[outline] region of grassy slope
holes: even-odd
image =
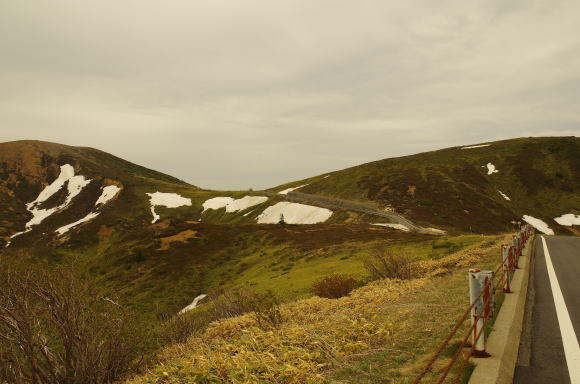
[[[143,375],[128,381],[134,384],[161,382],[169,383],[246,382],[321,383],[331,380],[353,383],[395,382],[408,384],[467,303],[467,287],[465,283],[465,268],[470,267],[488,267],[497,264],[497,248],[502,237],[486,237],[467,249],[439,259],[418,261],[416,267],[424,277],[408,281],[384,280],[374,282],[353,292],[350,296],[336,300],[311,298],[285,304],[282,309],[285,321],[279,329],[259,329],[249,315],[220,321],[211,325],[207,331],[193,336],[184,344],[169,348],[162,354],[160,364]]]
[[[272,226],[264,225],[217,225],[174,219],[127,233],[118,231],[103,237],[100,241],[82,240],[82,233],[74,241],[57,248],[35,247],[36,256],[77,264],[98,278],[101,286],[109,293],[113,291],[136,310],[153,319],[161,315],[172,315],[189,303],[196,296],[214,289],[248,284],[258,290],[273,290],[285,300],[308,296],[313,282],[321,277],[336,273],[347,273],[361,279],[365,276],[362,259],[379,248],[386,247],[406,250],[417,259],[435,259],[480,241],[480,236],[438,237],[405,233],[364,224],[358,225]],[[187,231],[195,231],[195,237],[172,243],[168,250],[160,250],[162,239],[178,235]]]
[[[382,160],[331,173],[327,179],[320,176],[291,183],[275,188],[275,190],[311,183],[298,191],[365,202],[372,202],[382,207],[390,206],[420,225],[441,227],[452,231],[469,232],[498,233],[512,230],[510,220],[521,220],[522,214],[528,214],[542,219],[558,230],[563,231],[552,219],[562,214],[580,210],[580,138],[568,137],[552,138],[522,138],[491,143],[488,147],[471,149],[451,148],[409,156]],[[487,168],[481,167],[490,162],[494,164],[500,172],[487,176]],[[502,191],[510,197],[512,201],[506,201],[497,191]]]
[[[327,224],[311,226],[272,226],[256,225],[254,219],[264,207],[280,199],[275,197],[244,217],[253,208],[233,214],[226,213],[224,209],[204,212],[202,223],[194,221],[200,217],[203,201],[216,196],[240,197],[261,192],[206,191],[95,150],[82,148],[51,157],[59,163],[78,161],[83,174],[96,178],[110,178],[122,183],[124,189],[121,195],[93,222],[71,232],[70,239],[64,242],[47,242],[41,233],[72,221],[82,204],[89,205],[98,190],[79,196],[80,206],[47,221],[46,227],[15,243],[15,252],[21,247],[39,258],[61,263],[73,263],[98,278],[104,293],[114,294],[153,324],[161,317],[174,314],[199,294],[217,288],[248,284],[259,290],[272,289],[287,301],[308,297],[312,281],[333,273],[347,273],[364,279],[362,259],[377,248],[384,246],[406,250],[417,260],[442,260],[450,253],[480,242],[482,237],[470,235],[438,237],[404,233],[361,223],[361,217],[338,211]],[[443,227],[458,232],[468,232],[467,222],[473,231],[496,232],[511,229],[506,223],[525,212],[541,218],[550,218],[555,210],[569,210],[578,207],[578,140],[560,139],[520,139],[494,144],[490,147],[470,150],[450,149],[398,159],[390,159],[333,173],[329,178],[315,177],[301,191],[390,205],[422,225]],[[150,225],[151,217],[147,192],[175,192],[192,199],[192,206],[175,209],[157,208],[163,220],[158,225]],[[163,239],[182,234],[194,230],[195,237],[174,243],[166,250],[160,250]],[[400,292],[410,306],[417,302],[432,300],[436,296],[413,296],[414,288],[405,286],[410,292]],[[357,372],[356,365],[349,363],[343,371],[337,364],[332,371],[339,377],[348,377],[350,368]],[[501,172],[488,177],[481,166],[490,160]],[[22,181],[13,190],[27,202],[27,180]],[[437,279],[438,284],[447,285],[452,298],[459,300],[451,280]],[[20,221],[11,213],[0,219],[11,225]],[[513,203],[506,202],[497,192],[498,188],[512,197]],[[13,196],[0,194],[6,204],[14,204]],[[377,319],[388,319],[389,313],[376,312]],[[358,308],[361,304],[356,297],[348,305]],[[316,323],[322,327],[329,327],[327,323]],[[409,187],[415,186],[414,196]]]

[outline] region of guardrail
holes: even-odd
[[[495,271],[484,271],[476,269],[469,269],[468,274],[470,297],[470,304],[459,318],[443,341],[437,348],[413,382],[415,384],[419,383],[429,375],[434,377],[432,381],[440,384],[446,382],[459,383],[462,379],[471,357],[490,357],[485,348],[485,334],[487,322],[494,318],[497,313],[495,309],[496,297],[498,293],[510,293],[510,282],[514,272],[518,267],[519,258],[527,241],[534,233],[534,228],[529,225],[524,225],[517,234],[512,236],[512,244],[501,244],[501,262]],[[434,369],[435,363],[442,357],[443,353],[449,346],[450,341],[456,337],[468,319],[472,320],[471,324],[464,333],[450,361],[444,362],[442,368]],[[451,379],[450,374],[454,367],[457,371],[455,376]],[[495,276],[499,276],[498,280],[494,282]],[[465,351],[466,347],[471,349]]]
[[[324,207],[332,209],[339,209],[351,211],[389,219],[390,221],[404,225],[414,232],[437,235],[441,235],[441,233],[428,229],[420,227],[404,217],[396,213],[390,213],[379,209],[375,204],[358,202],[329,197],[293,191],[284,195],[280,195],[276,193],[266,191],[262,193],[272,196],[277,196],[285,199],[291,201],[315,204]]]

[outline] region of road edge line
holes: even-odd
[[[486,344],[486,351],[492,356],[487,358],[472,359],[475,367],[468,384],[512,384],[518,357],[520,343],[523,327],[526,300],[528,289],[535,236],[532,236],[528,241],[519,260],[519,268],[515,271],[510,286],[512,293],[506,294],[502,306]]]
[[[545,237],[541,236],[551,290],[556,310],[557,317],[564,350],[565,357],[570,378],[571,384],[580,384],[580,347],[578,341],[561,289],[552,261]]]

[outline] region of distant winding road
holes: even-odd
[[[526,307],[526,316],[515,375],[514,383],[523,384],[549,383],[566,384],[580,384],[580,349],[579,345],[580,327],[580,237],[561,237],[537,236],[535,240],[531,282]]]
[[[265,194],[281,197],[288,201],[316,204],[318,206],[333,209],[341,209],[370,215],[385,218],[395,223],[401,224],[407,227],[410,231],[427,234],[436,235],[443,235],[446,231],[440,231],[429,228],[424,228],[416,225],[401,215],[393,212],[388,212],[382,211],[372,205],[346,200],[298,192],[290,192],[284,195],[266,191]]]

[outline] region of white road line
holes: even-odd
[[[554,268],[545,239],[542,235],[543,248],[552,292],[556,309],[567,364],[571,382],[571,384],[580,384],[580,346],[573,327],[570,316],[566,307],[560,286],[556,276]]]

